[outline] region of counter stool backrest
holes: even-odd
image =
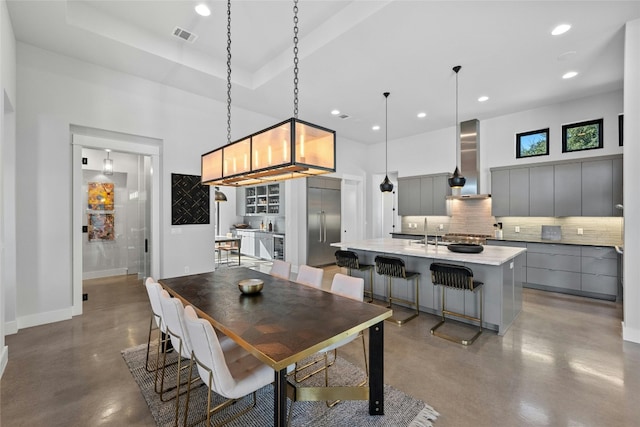
[[[404,261],[400,258],[394,257],[390,257],[378,255],[375,259],[376,269],[377,274],[395,277],[403,278],[407,278],[406,270]]]
[[[341,250],[335,251],[336,262],[337,266],[346,268],[351,269],[358,269],[360,268],[358,255],[352,251]]]
[[[452,288],[463,290],[468,290],[473,291],[475,287],[482,285],[482,283],[473,280],[473,271],[469,268],[464,266],[442,263],[432,263],[430,267],[432,280],[433,284],[446,286]]]

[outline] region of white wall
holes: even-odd
[[[573,101],[546,106],[538,109],[519,112],[486,120],[480,121],[480,163],[481,193],[490,193],[490,168],[495,167],[581,158],[623,153],[618,141],[618,116],[623,110],[622,90],[579,99]],[[570,153],[562,153],[562,125],[599,118],[603,118],[603,148]],[[523,159],[516,159],[515,146],[515,134],[549,127],[549,155]]]
[[[624,226],[624,280],[624,310],[623,339],[640,343],[640,283],[637,279],[640,275],[640,266],[637,261],[640,257],[640,196],[638,196],[638,164],[640,160],[640,124],[638,120],[640,116],[640,63],[640,20],[636,20],[626,24],[624,80],[624,111],[625,115],[624,126]]]
[[[170,173],[200,174],[200,155],[226,142],[226,105],[205,98],[65,57],[26,44],[18,43],[18,137],[17,169],[34,171],[19,181],[17,192],[31,197],[21,197],[17,204],[18,266],[17,318],[19,328],[65,319],[71,317],[71,171],[70,124],[163,140],[161,171],[161,232],[160,276],[167,277],[182,275],[186,266],[193,273],[213,270],[212,244],[214,232],[214,220],[207,226],[170,226]],[[234,110],[233,139],[274,123],[275,119],[241,110]]]
[[[2,90],[0,94],[1,99],[0,120],[0,172],[0,198],[2,202],[0,206],[0,319],[0,378],[8,362],[8,349],[5,343],[5,334],[10,332],[15,326],[16,262],[15,248],[16,244],[15,224],[16,220],[15,206],[16,194],[15,190],[16,174],[15,159],[16,151],[15,128],[16,84],[16,42],[5,0],[1,0],[0,5],[0,85]]]

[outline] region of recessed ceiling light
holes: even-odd
[[[489,100],[489,97],[488,96],[480,96],[478,99],[479,102],[487,102],[485,101]]]
[[[425,118],[427,115],[427,113],[425,112],[419,112],[417,115],[418,118]]]
[[[380,126],[378,125],[374,125],[373,127],[372,125],[372,130],[376,131],[380,130]]]
[[[555,36],[563,34],[570,30],[571,26],[570,24],[561,24],[557,26],[552,30],[551,34]]]
[[[578,73],[574,71],[571,71],[566,73],[561,77],[564,79],[570,79],[578,75]]]
[[[334,115],[339,115],[340,113],[340,111],[336,109],[335,109],[331,111],[331,114]]]
[[[200,16],[204,16],[205,17],[210,16],[211,12],[208,6],[202,3],[195,6],[195,10]]]

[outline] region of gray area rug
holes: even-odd
[[[329,409],[324,402],[295,402],[290,426],[356,426],[397,427],[401,426],[420,427],[430,427],[439,414],[429,405],[385,384],[385,416],[369,416],[368,411],[368,401],[344,401]],[[145,368],[145,360],[146,344],[123,350],[121,353],[142,393],[158,426],[173,426],[175,417],[175,399],[162,403],[158,394],[154,392],[154,372],[149,373]],[[226,425],[240,427],[273,425],[273,388],[270,384],[257,391],[257,404],[255,408]],[[363,379],[365,375],[362,370],[338,356],[335,365],[330,368],[330,385],[354,385]],[[189,424],[194,423],[204,416],[206,409],[207,388],[199,380],[192,389],[189,407]],[[213,416],[214,425],[245,408],[252,402],[250,396]],[[177,363],[167,369],[165,387],[176,384]],[[307,386],[324,385],[324,374],[318,374],[301,384]],[[185,395],[180,397],[180,425],[182,425],[184,411]],[[222,397],[214,394],[214,405],[223,401]],[[168,354],[167,360],[175,361],[177,356],[173,352]],[[186,381],[188,368],[181,376]],[[155,357],[155,346],[151,352]],[[151,364],[156,361],[153,356]],[[166,395],[171,397],[176,393]]]

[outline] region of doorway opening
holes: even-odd
[[[120,275],[136,275],[140,280],[150,276],[159,277],[159,243],[160,205],[159,172],[161,140],[120,134],[72,126],[73,160],[73,315],[82,314],[83,280]]]

